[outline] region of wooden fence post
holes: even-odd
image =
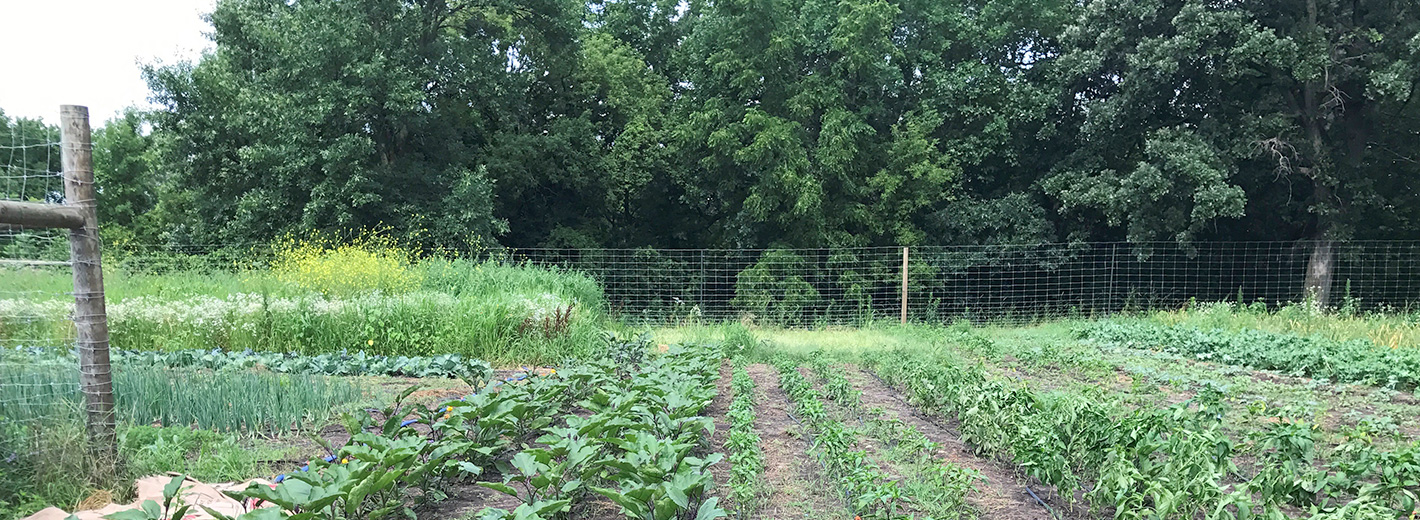
[[[909,247],[902,247],[902,269],[901,271],[902,279],[900,300],[901,302],[901,323],[906,325],[908,313],[908,270],[909,266],[908,262],[909,252]]]
[[[82,214],[83,226],[70,229],[71,260],[75,295],[74,322],[76,326],[80,376],[80,388],[84,398],[87,426],[92,449],[96,456],[100,471],[111,475],[116,459],[115,421],[109,346],[109,334],[106,317],[99,234],[96,210],[96,192],[91,152],[91,138],[88,108],[83,106],[63,105],[61,109],[62,143],[61,149],[66,204],[77,209]]]

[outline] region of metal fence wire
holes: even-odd
[[[1315,245],[1306,241],[1280,242],[1214,242],[1183,245],[1174,242],[943,246],[909,247],[906,286],[908,320],[918,322],[949,322],[960,320],[1014,324],[1069,317],[1093,317],[1159,309],[1178,309],[1191,301],[1259,303],[1271,308],[1306,300],[1307,267]],[[900,319],[903,288],[903,247],[864,247],[795,249],[513,249],[461,253],[464,257],[584,272],[601,284],[614,317],[631,323],[652,325],[727,320],[798,326],[841,325]],[[1360,312],[1414,310],[1420,303],[1420,241],[1335,241],[1329,308]],[[259,269],[273,257],[269,245],[147,246],[107,253],[120,271],[153,273],[200,270]]]
[[[73,352],[76,347],[72,310],[74,298],[72,287],[29,283],[25,280],[41,270],[69,270],[69,230],[59,229],[28,229],[0,223],[0,285],[0,472],[7,471],[6,466],[22,465],[37,456],[45,456],[74,447],[53,441],[57,436],[40,436],[37,431],[82,423],[79,365],[73,356],[57,357],[43,353]],[[54,204],[64,201],[65,187],[61,164],[61,137],[59,128],[41,120],[0,118],[0,200]]]
[[[1313,250],[1309,242],[1219,242],[1182,245],[1171,242],[911,247],[908,252],[906,291],[908,320],[923,322],[948,322],[961,319],[982,322],[1019,323],[1067,317],[1093,317],[1135,311],[1179,308],[1192,300],[1261,303],[1270,307],[1304,301],[1308,260]],[[903,288],[903,247],[872,247],[767,250],[521,249],[503,252],[509,260],[583,271],[603,284],[610,307],[625,320],[655,324],[692,320],[751,320],[795,325],[848,324],[900,317]],[[1420,302],[1420,241],[1362,241],[1337,243],[1330,306],[1357,311],[1408,310]]]

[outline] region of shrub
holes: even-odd
[[[750,313],[758,318],[780,323],[800,321],[807,317],[806,311],[811,310],[820,304],[820,294],[803,276],[812,270],[803,257],[791,251],[775,250],[766,252],[753,266],[740,272],[737,276],[733,304],[739,309]]]

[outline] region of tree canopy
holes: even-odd
[[[1257,2],[1172,0],[219,0],[210,16],[214,49],[194,62],[150,66],[144,71],[161,110],[126,114],[106,124],[95,138],[105,226],[134,241],[173,244],[247,244],[291,232],[381,229],[423,247],[789,247],[974,244],[1085,241],[1327,240],[1361,238],[1420,238],[1420,201],[1413,187],[1420,170],[1420,109],[1412,102],[1420,75],[1420,10],[1407,2],[1300,0]]]

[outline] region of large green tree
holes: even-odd
[[[729,245],[860,245],[880,243],[936,243],[935,237],[955,230],[956,223],[945,217],[959,201],[974,200],[977,205],[1010,206],[1001,198],[1032,186],[1021,174],[1040,162],[1038,140],[1051,138],[1052,90],[1043,77],[1069,4],[1049,2],[989,1],[784,0],[771,2],[734,0],[710,3],[683,46],[687,89],[677,106],[677,134],[688,200],[713,226],[712,241]]]
[[[61,170],[60,133],[58,128],[41,120],[22,117],[11,119],[0,108],[0,199],[33,202],[62,202],[64,194],[64,186],[58,174]]]
[[[430,246],[464,247],[493,237],[503,226],[492,214],[492,189],[474,154],[490,138],[489,123],[504,111],[502,69],[515,60],[524,8],[468,2],[373,0],[332,1],[222,0],[210,16],[215,49],[197,62],[149,68],[146,73],[163,110],[154,115],[159,129],[175,136],[164,154],[174,179],[173,210],[184,217],[171,231],[175,240],[203,243],[245,243],[266,240],[277,233],[313,230],[347,232],[353,229],[386,228],[411,241]]]
[[[1258,3],[1169,0],[1034,1],[1030,0],[221,0],[211,17],[215,50],[197,62],[150,68],[148,75],[160,103],[147,159],[113,163],[153,162],[156,206],[163,238],[177,242],[255,242],[286,231],[387,228],[428,246],[465,247],[491,240],[515,247],[737,247],[1019,243],[1061,240],[1128,240],[1144,255],[1152,241],[1295,240],[1313,247],[1313,290],[1325,291],[1333,239],[1420,236],[1420,203],[1408,184],[1416,172],[1417,14],[1411,5],[1396,2],[1299,0]]]
[[[165,180],[158,167],[154,137],[146,128],[145,115],[137,110],[129,108],[94,131],[92,135],[94,173],[97,189],[96,207],[104,241],[108,245],[122,247],[132,244],[159,244],[162,239],[161,215],[154,212]]]
[[[1414,236],[1415,198],[1407,184],[1419,171],[1408,150],[1417,144],[1413,98],[1420,47],[1420,11],[1405,2],[1304,0],[1240,3],[1235,2],[1100,0],[1088,3],[1064,34],[1059,70],[1070,101],[1067,122],[1072,125],[1073,148],[1041,183],[1059,202],[1077,237],[1102,239],[1121,227],[1129,241],[1225,239],[1311,240],[1313,251],[1307,285],[1324,302],[1330,285],[1333,239]]]

